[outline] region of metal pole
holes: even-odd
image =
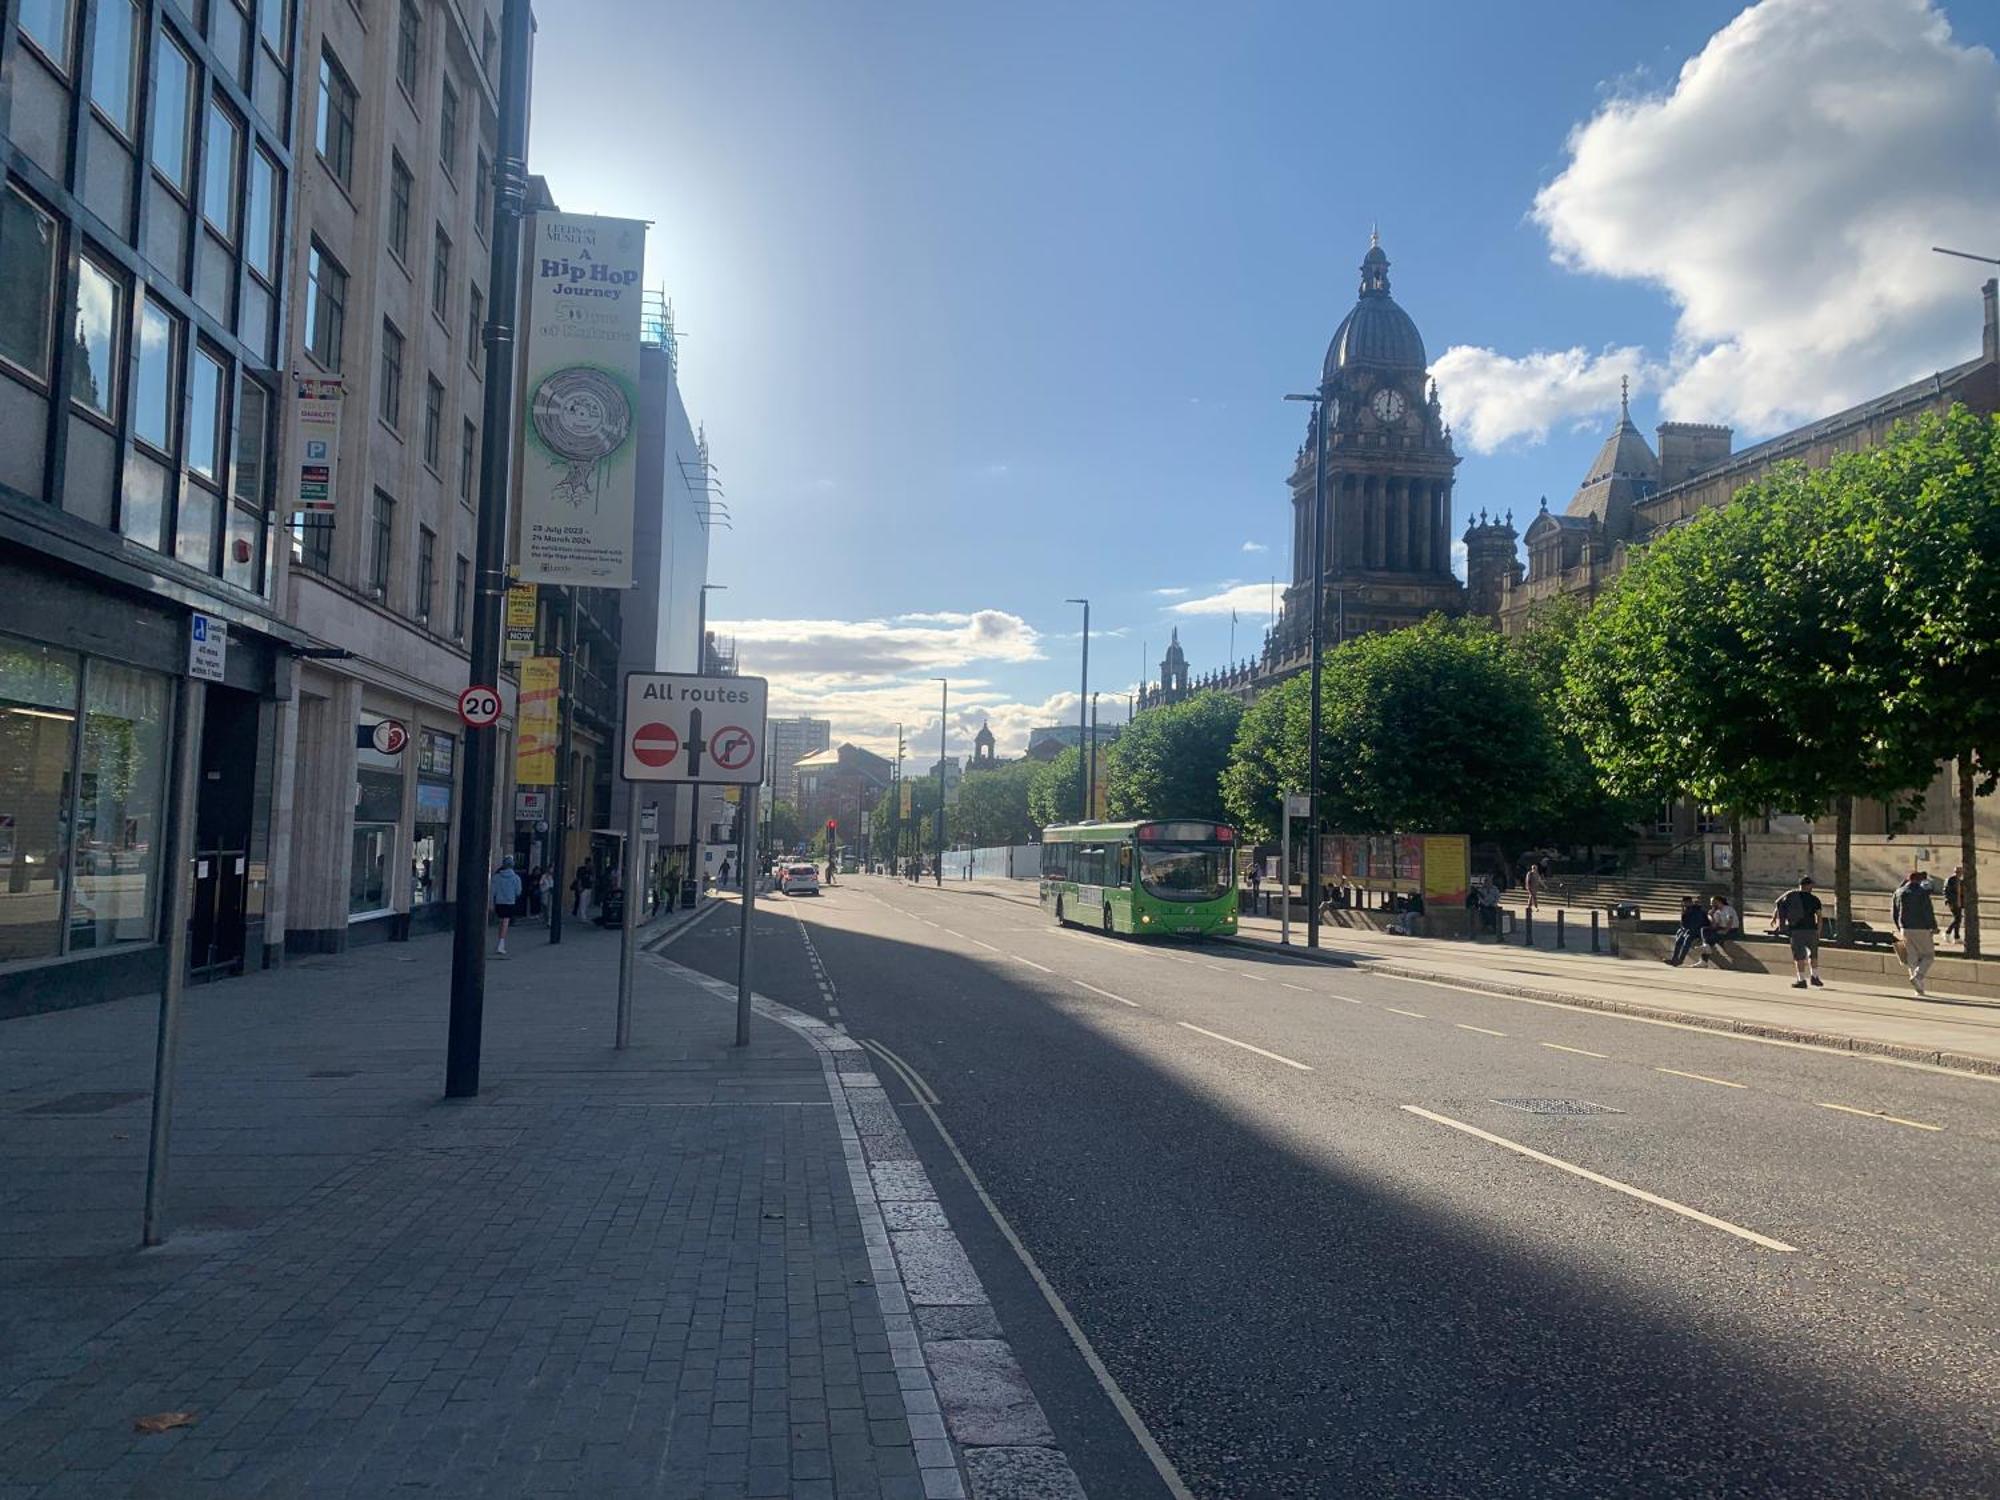
[[[171,829],[164,866],[166,872],[164,925],[166,929],[156,1047],[156,1059],[142,1221],[142,1244],[151,1247],[163,1243],[173,1095],[179,1038],[179,1015],[187,971],[196,796],[199,780],[199,749],[207,686],[202,680],[184,677],[177,684],[177,729]]]
[[[938,766],[939,799],[934,817],[936,860],[934,868],[934,885],[940,889],[942,885],[942,858],[944,850],[944,815],[945,811],[948,696],[948,679],[939,678],[941,685],[940,758]]]
[[[739,1047],[748,1045],[752,995],[751,966],[752,959],[751,930],[755,908],[756,880],[756,863],[758,855],[757,813],[761,788],[755,786],[744,789],[748,800],[748,815],[742,819],[739,859],[743,875],[738,951],[739,967],[735,1043]]]
[[[529,58],[532,19],[529,0],[503,0],[501,62],[493,235],[488,280],[488,311],[474,609],[468,683],[498,689],[514,425],[517,313],[528,138]],[[471,1098],[478,1094],[483,1017],[485,958],[484,940],[497,766],[498,728],[467,726],[458,836],[459,851],[445,1089],[447,1098]]]
[[[1086,599],[1083,604],[1083,621],[1081,683],[1079,710],[1080,737],[1085,731],[1085,710],[1089,696],[1088,679],[1088,665],[1090,605]],[[1084,800],[1081,820],[1088,820],[1091,816],[1093,791],[1088,773],[1084,778],[1083,794]]]
[[[636,955],[636,929],[640,904],[638,892],[641,875],[641,801],[639,784],[627,782],[628,809],[621,863],[624,871],[616,1018],[615,1048],[623,1051],[630,1043],[633,984]]]
[[[565,589],[567,608],[563,632],[562,684],[559,699],[559,737],[557,749],[556,778],[551,821],[551,910],[549,918],[549,941],[552,945],[561,943],[564,911],[567,898],[563,875],[569,798],[568,789],[569,746],[573,723],[571,700],[575,690],[576,635],[578,620],[577,589]]]
[[[1095,791],[1097,778],[1098,694],[1093,692],[1090,696],[1089,743],[1089,772],[1087,784],[1088,816],[1095,817],[1097,810]]]
[[[1290,946],[1290,836],[1291,820],[1288,795],[1281,793],[1281,866],[1279,886],[1281,905],[1281,945]]]
[[[1311,534],[1312,557],[1310,638],[1310,680],[1308,742],[1307,946],[1317,950],[1320,942],[1319,890],[1321,877],[1319,796],[1321,783],[1320,754],[1322,696],[1322,622],[1325,565],[1324,524],[1325,395],[1323,391],[1313,402],[1315,451],[1314,495]]]

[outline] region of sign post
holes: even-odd
[[[637,879],[641,821],[638,787],[641,783],[685,784],[697,799],[703,784],[746,788],[739,814],[744,895],[739,948],[737,1046],[748,1045],[750,951],[747,938],[753,910],[756,791],[764,777],[768,685],[763,678],[636,672],[626,674],[621,735],[621,778],[628,784],[627,881],[617,1009],[617,1045],[622,1048],[629,1040],[637,903],[631,898]]]
[[[1281,945],[1290,946],[1291,875],[1290,852],[1291,823],[1294,816],[1308,816],[1309,799],[1298,794],[1285,794],[1282,799],[1283,807],[1281,818],[1281,878],[1279,883],[1281,892]]]

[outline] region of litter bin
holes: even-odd
[[[1629,901],[1621,901],[1609,905],[1608,940],[1610,954],[1616,955],[1620,953],[1621,935],[1635,934],[1639,931],[1640,909],[1637,903]]]

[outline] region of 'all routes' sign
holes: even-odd
[[[767,682],[762,678],[631,672],[626,676],[622,742],[622,778],[628,781],[756,785],[763,779]]]

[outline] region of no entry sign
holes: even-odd
[[[763,779],[767,684],[762,678],[633,672],[626,676],[622,744],[622,777],[628,781],[756,785]]]

